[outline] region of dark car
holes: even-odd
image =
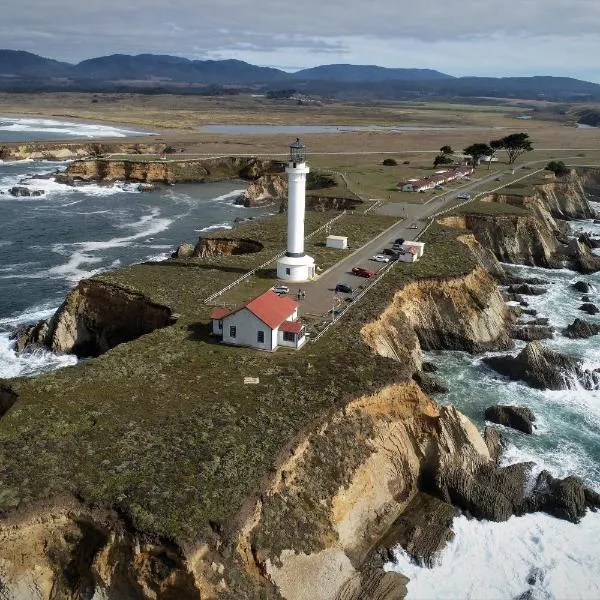
[[[405,239],[401,238],[399,238],[394,241],[394,245],[398,245],[400,246],[405,243]]]
[[[338,283],[335,288],[335,292],[348,293],[352,293],[352,288],[348,285],[344,283]]]

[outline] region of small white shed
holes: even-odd
[[[402,245],[403,250],[408,250],[413,247],[416,251],[417,258],[422,258],[424,251],[424,243],[415,241],[405,241]]]
[[[326,247],[340,249],[347,249],[348,245],[347,240],[349,239],[345,236],[328,235],[326,239]]]

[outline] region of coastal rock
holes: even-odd
[[[10,386],[2,383],[0,383],[0,417],[1,419],[15,403],[19,397]]]
[[[446,393],[450,390],[440,381],[436,378],[422,372],[417,372],[413,374],[413,379],[420,387],[426,394]]]
[[[218,256],[228,256],[246,254],[260,252],[264,248],[263,244],[255,240],[244,238],[216,238],[200,237],[196,245],[193,250],[192,256],[202,258],[210,258]]]
[[[502,435],[497,427],[489,426],[486,425],[484,429],[483,437],[489,452],[491,459],[497,465],[500,457],[505,445]]]
[[[157,190],[158,188],[155,184],[149,183],[140,183],[138,186],[138,190],[141,192],[149,192]]]
[[[524,284],[510,285],[507,289],[507,291],[512,294],[527,295],[542,295],[548,292],[547,288],[533,286],[527,283],[522,283]]]
[[[37,197],[41,196],[45,194],[45,190],[35,189],[31,189],[25,186],[13,186],[8,190],[11,195],[15,197]]]
[[[535,416],[531,410],[525,407],[506,405],[496,405],[486,408],[484,416],[486,420],[515,429],[528,434],[533,433],[533,423],[535,420]]]
[[[586,281],[576,281],[575,283],[571,284],[571,287],[575,290],[582,293],[583,294],[589,294],[592,290],[592,286]]]
[[[194,251],[194,245],[187,243],[182,243],[171,256],[172,258],[183,259],[192,258]]]
[[[509,334],[511,338],[528,342],[545,339],[549,339],[553,338],[554,330],[553,328],[547,325],[529,324],[515,324],[510,326],[509,330]]]
[[[577,318],[566,328],[562,332],[564,336],[573,339],[584,339],[600,333],[600,325],[594,323],[590,323]]]
[[[422,366],[422,371],[425,373],[434,373],[438,371],[439,370],[436,364],[432,362],[428,361],[423,361]]]
[[[42,321],[28,330],[26,335],[18,340],[19,347],[25,350],[30,346],[42,345],[55,352],[73,353],[81,357],[97,356],[121,343],[135,339],[158,328],[169,326],[174,323],[175,317],[169,307],[157,304],[141,294],[104,281],[92,279],[81,281],[69,294],[61,306],[48,322]]]
[[[597,389],[600,384],[600,375],[596,372],[583,369],[579,360],[553,351],[535,341],[530,343],[515,357],[508,355],[483,358],[483,362],[499,373],[514,380],[521,379],[532,387],[540,389],[569,389],[572,385],[571,380],[575,378],[585,389]]]
[[[277,174],[267,174],[259,177],[248,186],[244,192],[235,203],[248,207],[256,207],[282,200],[287,197],[287,177]]]
[[[586,302],[579,307],[579,311],[580,310],[587,313],[588,314],[593,315],[597,314],[600,310],[595,304],[588,302]]]
[[[600,495],[586,486],[580,478],[572,476],[561,479],[554,478],[548,471],[542,471],[537,478],[534,488],[526,503],[527,511],[544,511],[558,518],[578,523],[585,514],[588,508],[595,510],[600,507]]]

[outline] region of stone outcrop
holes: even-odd
[[[501,455],[505,444],[502,436],[498,428],[486,425],[484,429],[483,436],[491,458],[495,464],[498,464]]]
[[[280,169],[279,163],[247,157],[221,157],[221,158],[181,160],[177,159],[161,160],[137,160],[130,158],[126,160],[98,159],[79,160],[70,164],[65,171],[56,175],[56,181],[72,185],[80,182],[111,183],[117,181],[125,181],[143,183],[196,183],[222,181],[238,178],[251,180],[265,173]]]
[[[175,318],[169,307],[157,304],[141,294],[107,282],[94,279],[81,281],[69,294],[61,306],[49,321],[42,321],[24,331],[20,330],[16,332],[17,350],[23,350],[36,345],[42,345],[55,352],[72,353],[82,357],[97,356],[121,343],[133,340],[156,329],[173,324]]]
[[[486,408],[484,416],[487,421],[513,428],[527,434],[533,433],[533,423],[536,419],[532,411],[525,407],[505,405],[495,405]]]
[[[483,362],[496,371],[514,380],[522,380],[532,387],[540,389],[569,389],[575,386],[575,380],[586,389],[598,389],[600,385],[600,373],[583,369],[579,360],[553,351],[534,341],[530,343],[515,357],[510,355],[498,356],[484,358]]]
[[[10,408],[14,405],[18,398],[18,396],[11,387],[0,382],[0,418],[6,414]]]
[[[9,194],[15,197],[37,197],[42,196],[45,194],[44,190],[36,189],[32,189],[28,187],[24,186],[13,186],[8,190]]]
[[[562,332],[564,336],[573,339],[584,339],[600,333],[600,325],[595,323],[590,323],[577,318],[568,326]]]
[[[515,323],[509,327],[509,334],[511,338],[528,342],[545,339],[552,339],[554,334],[554,328],[548,325],[541,325],[534,323]]]
[[[219,256],[228,256],[246,254],[260,252],[264,248],[263,244],[255,240],[244,238],[214,238],[200,237],[191,255],[193,257],[207,258]]]
[[[420,280],[409,283],[396,293],[392,303],[375,322],[364,326],[362,330],[362,337],[372,349],[382,355],[403,362],[411,361],[418,371],[421,365],[420,350],[462,350],[473,352],[509,348],[512,344],[507,333],[507,324],[510,319],[509,313],[495,282],[481,267],[477,267],[466,276],[435,280]]]
[[[178,247],[174,253],[172,253],[171,258],[186,259],[192,257],[194,252],[194,245],[187,243],[181,243]]]
[[[588,294],[591,290],[592,289],[591,284],[585,281],[579,280],[572,284],[571,287],[575,290],[584,294]]]
[[[584,302],[583,304],[579,306],[579,310],[580,310],[587,313],[587,314],[594,315],[599,313],[600,309],[594,304],[590,302]]]
[[[250,184],[236,203],[248,207],[255,207],[282,201],[287,197],[287,178],[285,175],[273,174],[262,175]]]

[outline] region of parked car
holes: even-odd
[[[344,283],[338,283],[335,288],[335,292],[346,293],[352,293],[352,288],[348,285]]]
[[[398,245],[401,246],[405,242],[404,238],[399,238],[394,241],[394,245]]]
[[[470,199],[471,197],[469,193],[465,192],[463,192],[457,195],[458,200],[459,199],[471,200]]]
[[[284,295],[289,293],[289,287],[285,285],[281,284],[282,285],[277,285],[272,288],[272,291],[280,295]]]
[[[353,274],[362,277],[368,278],[373,277],[375,273],[374,272],[364,268],[360,267],[353,267],[351,271],[352,273]]]
[[[382,254],[376,254],[370,259],[377,262],[382,262],[387,263],[390,261],[390,257],[386,255]]]
[[[407,228],[412,230],[414,229],[418,229],[418,225],[414,223],[412,224]]]

